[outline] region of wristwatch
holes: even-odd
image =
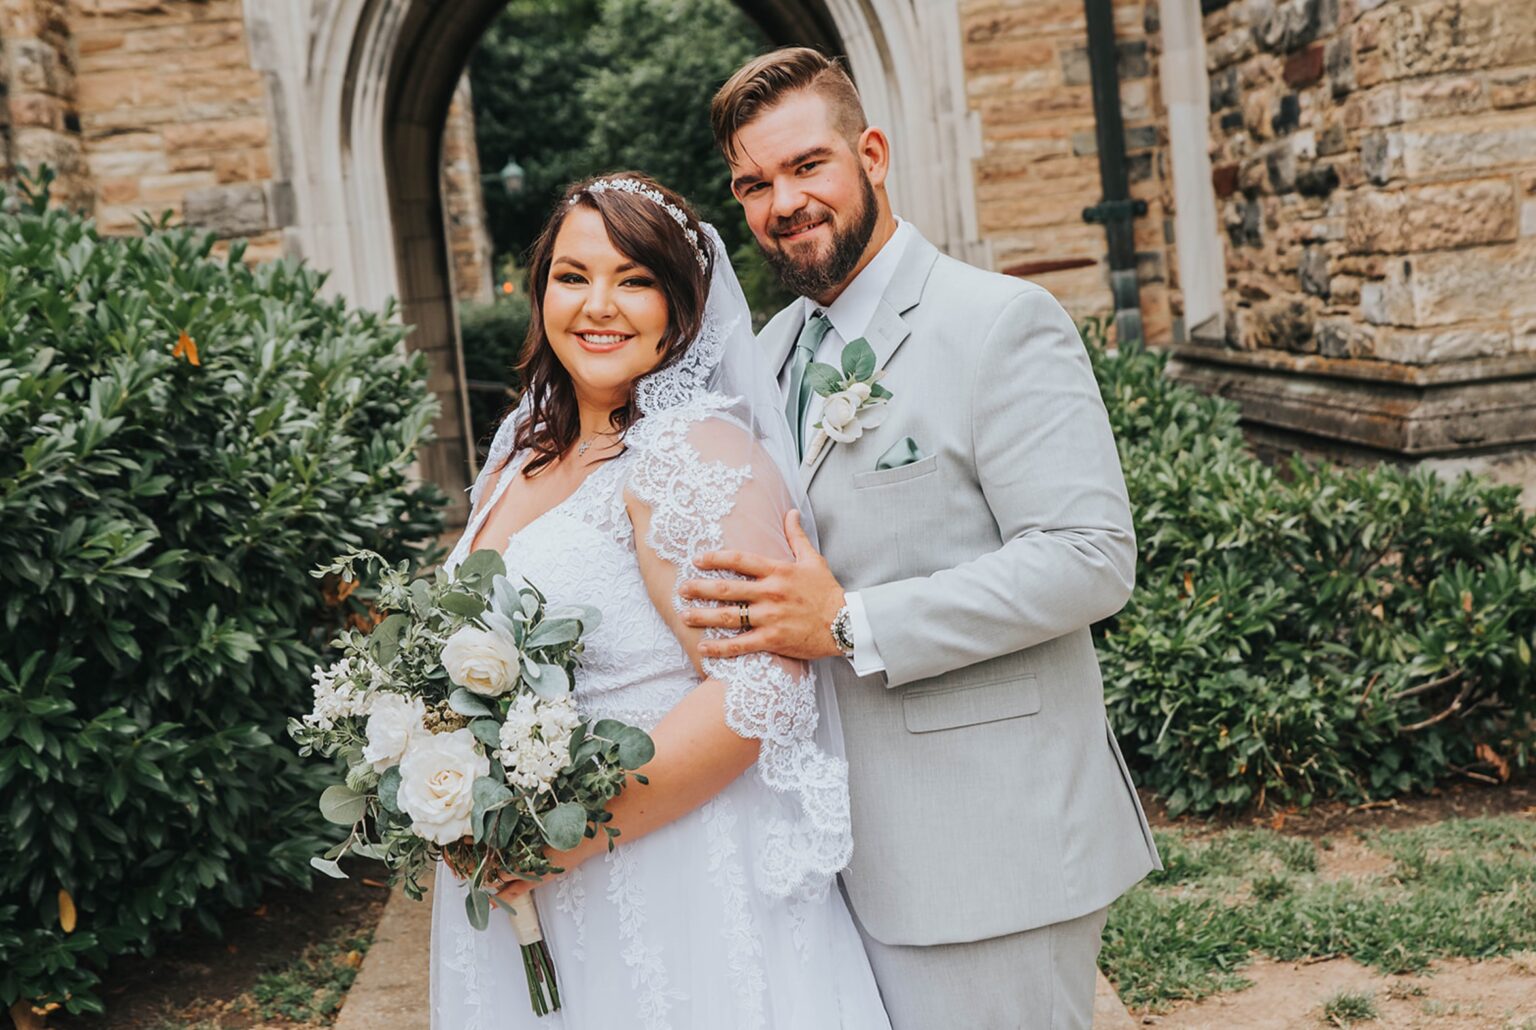
[[[830,631],[834,642],[845,658],[853,659],[855,648],[852,629],[851,611],[845,604],[837,613],[830,626]]]

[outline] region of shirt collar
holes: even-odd
[[[891,237],[830,306],[824,309],[833,328],[845,344],[864,335],[915,231],[909,223],[897,218],[897,227]],[[808,320],[821,307],[811,298],[801,298],[804,319]]]

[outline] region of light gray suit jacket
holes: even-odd
[[[843,883],[864,929],[885,944],[922,945],[983,940],[1070,919],[1102,908],[1160,863],[1149,830],[1105,716],[1100,673],[1088,626],[1120,610],[1133,589],[1136,549],[1126,490],[1107,416],[1081,340],[1069,316],[1043,287],[961,264],[918,236],[910,242],[866,334],[893,394],[886,422],[853,443],[829,446],[805,473],[823,552],[845,588],[860,591],[886,673],[860,679],[843,660],[832,663],[850,766],[855,849]],[[798,302],[776,315],[758,338],[780,370],[804,322]],[[877,459],[905,436],[925,455],[911,464],[877,471]]]

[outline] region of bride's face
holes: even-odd
[[[579,205],[566,216],[556,236],[550,273],[543,300],[544,331],[557,357],[573,381],[579,401],[612,407],[624,402],[633,380],[653,370],[661,360],[660,346],[669,324],[669,306],[654,275],[613,246],[602,218],[594,209]]]

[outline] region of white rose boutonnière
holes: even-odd
[[[879,384],[885,372],[877,369],[875,352],[864,338],[858,338],[846,345],[841,354],[841,369],[821,362],[813,362],[807,367],[805,375],[813,390],[826,399],[821,419],[812,427],[819,431],[806,451],[805,464],[812,464],[829,442],[850,443],[859,439],[867,429],[876,428],[886,419],[892,392]]]

